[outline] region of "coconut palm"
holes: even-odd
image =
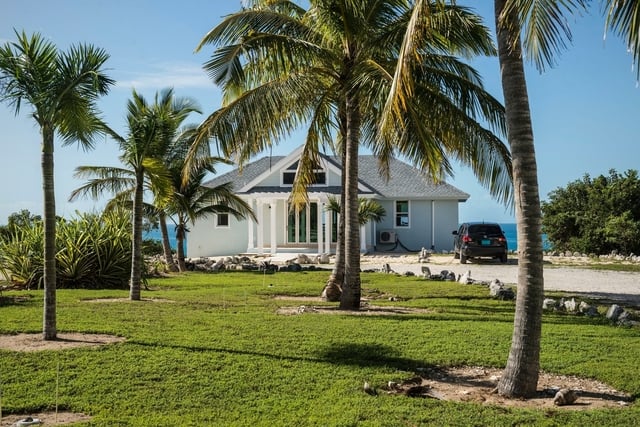
[[[375,0],[354,2],[349,0],[311,1],[308,11],[290,1],[250,1],[249,7],[227,17],[204,37],[198,49],[210,43],[218,47],[205,67],[224,93],[223,107],[212,114],[201,124],[201,134],[195,145],[214,140],[224,155],[231,156],[241,164],[298,128],[305,125],[307,132],[293,190],[293,201],[298,204],[306,201],[305,189],[313,180],[312,171],[321,149],[331,149],[343,156],[344,192],[344,249],[345,271],[340,309],[358,310],[360,303],[360,248],[357,186],[359,145],[367,147],[380,157],[382,172],[388,174],[388,161],[395,155],[402,155],[432,175],[441,178],[452,171],[447,156],[451,155],[469,165],[498,192],[509,193],[509,151],[495,135],[480,125],[476,119],[500,127],[503,107],[485,92],[475,71],[450,54],[494,54],[488,31],[474,14],[463,8],[452,6],[435,11],[429,27],[432,37],[419,46],[422,62],[411,75],[417,81],[409,112],[400,118],[406,127],[391,126],[386,138],[378,135],[379,121],[387,96],[393,84],[393,74],[404,33],[410,22],[410,1]]]
[[[540,70],[553,63],[554,57],[565,45],[564,39],[572,37],[564,16],[584,11],[590,3],[586,0],[568,0],[555,2],[522,0],[495,0],[495,13],[502,84],[505,102],[509,144],[512,151],[515,194],[519,256],[518,287],[512,344],[506,368],[498,385],[498,391],[503,395],[528,397],[535,394],[539,373],[539,362],[543,291],[543,266],[541,218],[534,143],[525,75],[523,64],[523,49]],[[633,52],[635,62],[640,66],[640,3],[636,1],[605,0],[606,26],[625,38],[629,50]]]
[[[585,2],[578,0],[552,2],[540,0],[495,0],[496,27],[507,127],[507,138],[511,147],[515,211],[520,254],[519,259],[518,288],[512,345],[505,372],[501,378],[498,389],[500,393],[510,396],[529,396],[535,393],[538,378],[543,290],[543,280],[541,218],[534,145],[520,38],[521,29],[524,29],[525,50],[540,69],[552,62],[554,53],[565,46],[563,36],[571,36],[563,18],[564,12],[584,8]],[[394,78],[396,84],[387,101],[383,131],[387,132],[393,120],[406,112],[405,101],[414,89],[411,79],[406,77],[416,67],[415,54],[417,41],[425,36],[424,22],[429,20],[433,11],[428,0],[417,0],[412,11],[412,21],[414,25],[409,27],[405,37],[402,54]],[[503,197],[504,201],[509,202],[509,197]],[[439,1],[441,8],[445,1]]]
[[[128,168],[93,166],[83,166],[76,168],[76,177],[91,179],[87,183],[71,193],[70,200],[86,195],[97,198],[106,192],[123,195],[132,195],[133,226],[131,275],[130,280],[130,300],[140,300],[143,261],[142,256],[142,233],[145,184],[150,189],[154,196],[156,203],[161,205],[173,195],[173,188],[169,173],[163,158],[171,143],[175,138],[180,125],[190,113],[198,111],[194,103],[187,98],[174,98],[173,90],[169,89],[156,94],[154,103],[150,104],[145,98],[134,90],[132,98],[128,103],[127,125],[128,131],[127,137],[123,137],[110,130],[111,136],[119,143],[122,153],[119,160]]]
[[[188,224],[213,214],[230,214],[239,219],[250,217],[253,221],[257,220],[250,206],[242,199],[233,193],[231,182],[214,187],[206,187],[203,183],[208,173],[217,173],[214,167],[215,163],[228,163],[226,160],[214,157],[202,158],[196,167],[190,170],[187,182],[183,178],[183,171],[185,156],[176,160],[170,167],[173,185],[175,189],[166,206],[166,212],[177,218],[176,227],[176,233],[178,264],[180,271],[186,271],[184,244],[184,240],[188,231]],[[186,156],[186,149],[182,152]]]
[[[540,70],[553,62],[554,55],[565,46],[563,36],[570,36],[570,32],[562,16],[585,7],[587,3],[580,0],[561,2],[506,0],[495,0],[496,29],[509,144],[512,151],[515,210],[517,227],[519,255],[517,296],[512,343],[506,367],[497,388],[500,394],[515,397],[529,397],[535,395],[539,374],[539,362],[544,284],[543,277],[543,255],[540,204],[534,141],[523,59],[523,48]]]
[[[29,36],[24,32],[16,33],[17,41],[4,44],[0,49],[0,101],[7,102],[18,114],[23,104],[27,102],[32,108],[31,115],[39,126],[42,139],[41,164],[42,168],[44,206],[44,296],[43,339],[54,340],[57,336],[56,313],[56,281],[55,250],[56,220],[54,178],[54,141],[56,132],[62,139],[65,146],[77,141],[85,150],[93,147],[95,134],[102,130],[96,103],[99,97],[106,94],[114,82],[104,74],[103,67],[109,56],[104,50],[85,44],[72,46],[66,51],[58,51],[54,44],[47,41],[38,33]]]
[[[383,206],[373,199],[365,198],[362,197],[358,199],[359,204],[358,207],[358,222],[361,227],[372,221],[377,223],[382,221],[386,215],[386,211]],[[325,209],[331,212],[340,213],[341,209],[340,201],[336,198],[330,196]]]

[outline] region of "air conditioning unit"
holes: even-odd
[[[379,235],[379,243],[383,244],[387,244],[396,243],[397,239],[396,232],[392,231],[381,231]]]

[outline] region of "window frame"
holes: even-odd
[[[280,187],[292,187],[295,179],[295,176],[299,160],[280,170]],[[310,185],[310,187],[328,187],[328,172],[326,168],[319,167],[322,165],[317,165],[318,167],[313,169],[316,179],[319,177],[323,177],[323,182],[315,182]],[[291,176],[292,174],[291,183],[285,183],[285,176]],[[295,166],[292,170],[292,168],[295,164]]]
[[[394,200],[394,228],[401,229],[406,229],[411,227],[411,214],[410,216],[411,208],[411,201],[407,199],[403,199],[401,200]],[[406,203],[407,209],[406,213],[398,210],[398,203]],[[406,217],[407,225],[398,225],[398,219],[402,217]]]
[[[285,213],[286,211],[285,243],[293,245],[312,245],[318,243],[318,235],[322,231],[318,229],[317,222],[321,214],[319,201],[309,201],[303,210],[299,211],[294,210],[290,210],[290,206],[287,202]],[[304,226],[304,231],[301,226],[301,221]],[[314,213],[316,217],[314,222],[313,220]],[[311,210],[315,209],[315,213]],[[294,237],[293,242],[291,237]]]
[[[229,213],[216,213],[215,216],[216,217],[215,222],[215,228],[230,228],[230,222]],[[221,224],[220,222],[221,218],[226,218],[226,224]]]

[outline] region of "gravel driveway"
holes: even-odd
[[[634,272],[622,272],[595,270],[578,266],[563,266],[546,261],[544,271],[545,291],[563,291],[576,294],[589,294],[589,296],[636,305],[640,306],[640,273]],[[439,256],[432,257],[428,263],[417,263],[416,256],[380,255],[368,256],[364,255],[361,262],[362,269],[381,268],[385,263],[389,263],[391,269],[398,273],[410,271],[420,275],[423,266],[428,266],[434,275],[443,270],[453,271],[458,276],[470,270],[472,279],[484,281],[489,281],[497,279],[506,284],[517,284],[517,260],[511,258],[507,264],[491,260],[471,261],[464,265],[451,257]]]

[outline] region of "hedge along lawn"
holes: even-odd
[[[412,377],[417,369],[437,365],[505,366],[512,332],[514,302],[490,299],[485,287],[374,273],[362,273],[363,295],[376,305],[426,309],[412,314],[355,316],[347,313],[286,315],[277,314],[278,307],[337,305],[316,300],[329,273],[325,271],[266,275],[254,273],[189,274],[151,280],[142,302],[127,301],[128,290],[58,290],[58,332],[104,333],[125,336],[127,342],[102,347],[25,353],[0,350],[0,381],[3,413],[25,414],[55,409],[57,381],[58,409],[92,415],[91,426],[258,425],[387,426],[410,425],[632,425],[640,422],[640,411],[633,406],[619,410],[565,411],[542,411],[495,407],[382,394],[375,399],[361,391],[364,378],[378,386]],[[595,378],[636,397],[640,392],[640,330],[613,326],[600,319],[545,313],[543,329],[542,368],[550,372]],[[0,333],[41,332],[42,293],[37,291],[5,292],[0,305]],[[400,301],[389,301],[389,296],[400,297]]]

